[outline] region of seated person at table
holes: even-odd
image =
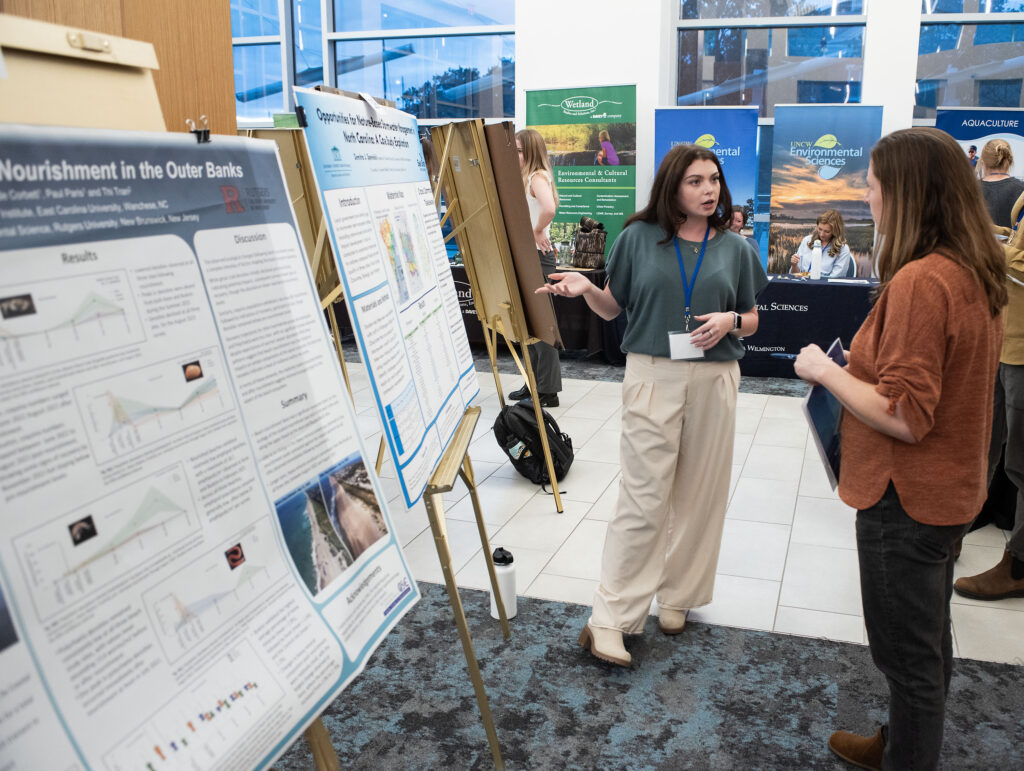
[[[746,216],[744,208],[740,206],[733,206],[729,229],[737,234],[742,236],[741,230],[746,225]],[[753,237],[745,236],[745,239],[754,249],[756,255],[760,256],[760,248],[758,243]]]
[[[813,242],[817,239],[821,240],[822,252],[821,278],[846,277],[852,262],[852,255],[846,241],[844,224],[841,216],[837,210],[827,210],[817,218],[815,230],[801,241],[797,254],[791,256],[791,273],[805,273],[811,270]]]

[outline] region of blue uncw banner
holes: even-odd
[[[948,133],[962,145],[966,153],[972,145],[976,148],[976,157],[980,158],[981,151],[986,143],[993,139],[1003,139],[1009,142],[1015,161],[1010,173],[1020,178],[1024,172],[1024,109],[948,108],[938,108],[936,115],[936,127]]]
[[[788,272],[789,257],[796,252],[802,238],[811,233],[818,216],[827,209],[837,210],[843,218],[847,241],[855,258],[869,254],[873,244],[874,230],[869,208],[864,199],[870,150],[881,136],[882,107],[878,106],[849,105],[776,106],[772,164],[771,219],[769,238],[769,267],[781,272]]]
[[[694,143],[709,149],[717,155],[722,166],[733,204],[747,208],[747,225],[750,227],[756,198],[758,107],[678,107],[674,108],[659,108],[655,110],[655,170],[659,167],[664,157],[673,146],[683,143]]]

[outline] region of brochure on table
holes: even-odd
[[[416,120],[409,114],[360,99],[295,88],[296,104],[305,114],[305,131],[311,164],[318,185],[353,327],[406,504],[410,507],[419,499],[459,422],[479,387],[419,140]]]
[[[0,767],[22,769],[266,768],[363,667],[366,659],[418,597],[365,452],[300,244],[274,143],[220,136],[203,145],[189,135],[0,126],[0,420],[5,440],[0,455]]]

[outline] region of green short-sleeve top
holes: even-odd
[[[685,296],[683,282],[673,241],[657,243],[665,239],[665,232],[657,223],[633,222],[616,239],[607,263],[608,285],[615,301],[627,311],[627,324],[622,346],[622,351],[669,357],[668,332],[682,330],[684,325]],[[744,238],[730,231],[718,232],[712,230],[691,299],[692,316],[713,312],[730,311],[744,313],[754,307],[757,295],[766,285],[768,281],[758,256]],[[707,361],[736,361],[745,354],[740,338],[730,334],[704,354]],[[688,281],[692,281],[701,243],[678,240]],[[699,326],[701,322],[691,321],[691,331]]]

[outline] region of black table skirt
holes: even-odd
[[[624,363],[624,357],[619,348],[621,342],[623,325],[615,322],[605,322],[590,310],[583,297],[569,298],[557,297],[554,306],[560,334],[566,350],[586,350],[589,355],[604,354],[607,361],[614,363]],[[469,343],[484,345],[483,330],[475,312],[471,289],[464,266],[452,266],[452,274],[458,294]],[[595,285],[603,288],[606,278],[605,270],[582,271]],[[573,270],[560,266],[558,270],[567,271]]]
[[[825,349],[838,337],[845,348],[849,348],[852,339],[870,311],[871,295],[877,284],[832,283],[824,279],[816,281],[776,275],[758,297],[759,325],[757,333],[746,340],[746,354],[740,362],[742,374],[750,376],[795,377],[792,361],[771,357],[772,353],[797,354],[803,346],[814,343]]]

